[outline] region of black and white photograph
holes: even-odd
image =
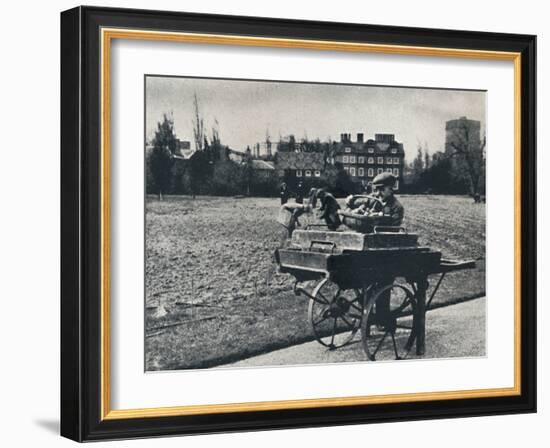
[[[395,86],[359,85],[146,75],[145,87],[145,371],[279,366],[340,363],[486,357],[485,241],[486,236],[485,163],[488,145],[486,138],[486,91]]]
[[[2,447],[66,447],[92,441],[98,448],[122,446],[224,448],[336,447],[359,443],[391,448],[392,443],[425,448],[521,447],[548,438],[550,391],[545,373],[550,336],[543,302],[550,294],[549,200],[550,176],[546,176],[550,89],[540,89],[550,64],[550,27],[544,2],[496,3],[467,0],[449,5],[434,0],[378,2],[322,2],[222,0],[93,0],[86,5],[64,0],[49,2],[7,2],[3,11],[3,113],[2,326]]]

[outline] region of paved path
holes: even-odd
[[[486,300],[484,297],[459,304],[433,310],[426,315],[426,354],[421,358],[439,358],[485,356],[486,326]],[[354,343],[342,348],[331,351],[314,341],[267,353],[223,366],[240,367],[309,364],[319,364],[339,362],[366,361],[367,359],[362,347],[359,333],[355,336]]]

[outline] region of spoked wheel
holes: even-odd
[[[406,359],[414,343],[415,335],[413,324],[416,307],[416,300],[412,291],[403,285],[395,284],[388,284],[376,290],[365,305],[361,327],[362,341],[364,350],[369,360]]]
[[[362,289],[354,289],[344,290],[328,279],[323,279],[315,288],[310,296],[308,315],[314,334],[318,342],[332,350],[350,343],[357,331],[359,330],[363,312],[364,294]]]

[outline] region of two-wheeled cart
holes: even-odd
[[[416,341],[416,355],[425,354],[425,332],[426,312],[447,273],[475,267],[475,261],[454,261],[443,259],[440,251],[418,246],[418,235],[407,233],[404,228],[378,227],[371,234],[352,231],[296,230],[285,246],[276,251],[275,257],[281,272],[293,275],[296,280],[294,290],[296,294],[303,294],[309,297],[308,317],[317,341],[332,350],[350,344],[357,332],[361,331],[361,339],[364,350],[370,360],[394,358],[402,359],[407,357]],[[427,293],[429,276],[439,275],[429,297]]]

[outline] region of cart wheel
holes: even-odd
[[[415,340],[415,333],[413,329],[413,324],[416,307],[416,302],[413,292],[405,286],[397,284],[388,284],[375,291],[365,306],[361,326],[363,348],[369,360],[373,361],[383,359],[406,359]]]
[[[364,293],[362,289],[354,289],[344,290],[328,279],[323,279],[315,288],[310,296],[308,315],[314,334],[318,342],[332,350],[350,343],[356,333],[359,329],[363,313]]]

